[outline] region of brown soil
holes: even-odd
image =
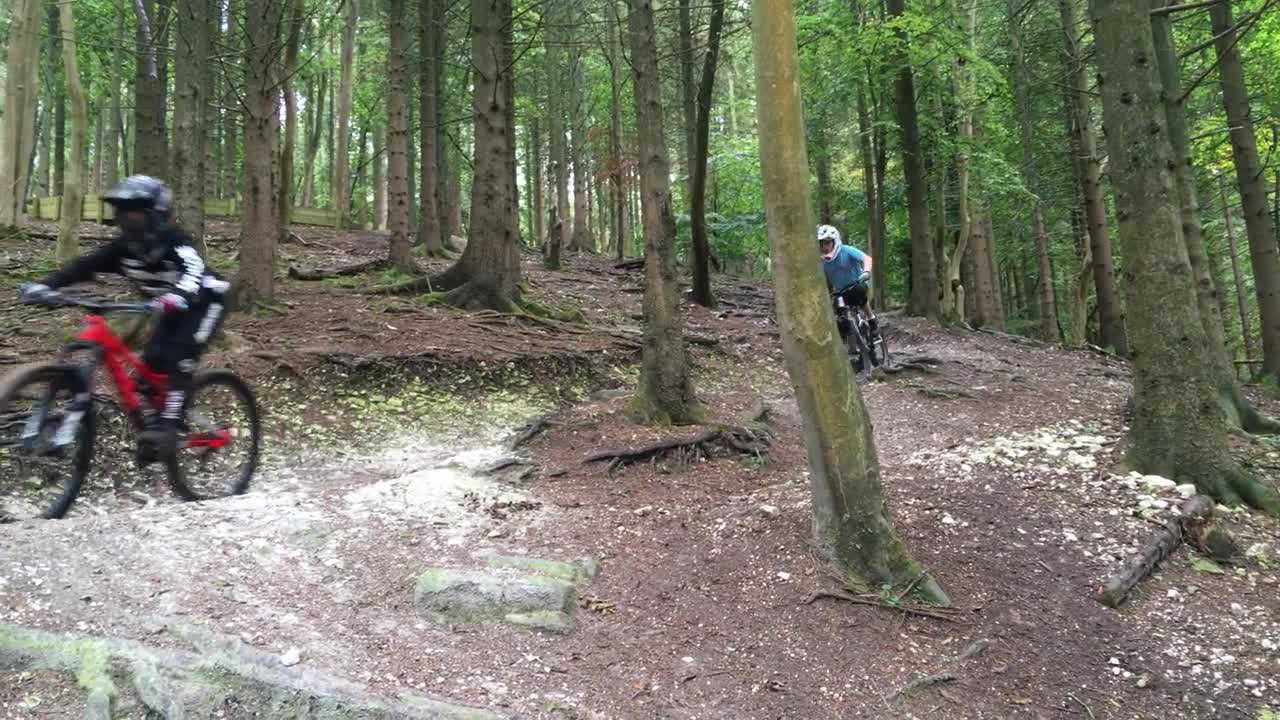
[[[492,447],[502,428],[467,426],[439,445],[403,445],[401,455],[308,458],[301,447],[283,447],[248,496],[234,500],[73,517],[68,521],[0,528],[0,621],[168,644],[161,619],[204,624],[269,651],[300,647],[308,666],[346,675],[389,693],[407,686],[532,717],[721,718],[1259,718],[1262,707],[1280,708],[1280,522],[1248,514],[1229,515],[1243,547],[1269,543],[1270,566],[1246,559],[1218,574],[1191,567],[1197,556],[1184,547],[1118,611],[1104,609],[1090,594],[1156,528],[1135,513],[1143,491],[1112,474],[1124,431],[1125,365],[1101,354],[1044,347],[888,316],[889,338],[898,356],[926,354],[939,361],[935,374],[902,373],[865,385],[890,507],[902,536],[963,612],[953,624],[809,595],[834,586],[811,543],[806,460],[765,285],[719,279],[720,310],[688,307],[699,393],[715,419],[732,422],[763,398],[776,439],[766,458],[723,455],[686,464],[664,459],[609,471],[582,458],[601,449],[635,447],[696,429],[643,429],[626,420],[624,396],[562,394],[554,425],[523,451],[539,471],[528,487],[476,487],[457,513],[355,502],[374,489],[473,447]],[[614,270],[604,258],[576,257],[564,273],[546,273],[532,255],[524,265],[531,296],[543,304],[582,307],[591,326],[459,313],[400,298],[360,295],[337,283],[282,281],[282,312],[232,318],[231,343],[208,360],[246,372],[273,402],[287,380],[323,385],[366,375],[390,391],[401,373],[446,375],[482,393],[527,369],[545,383],[569,367],[598,389],[630,381],[622,368],[635,354],[624,335],[638,331],[640,273]],[[435,627],[413,616],[413,578],[426,565],[465,564],[478,549],[603,561],[599,578],[583,592],[578,630],[567,638],[494,627]],[[335,265],[379,255],[382,238],[301,228],[289,261]],[[25,356],[64,328],[67,318],[6,306],[0,322],[29,332],[0,336],[0,355]],[[15,270],[51,245],[10,240],[0,247],[5,286],[17,285]],[[13,676],[0,675],[0,703],[24,697]],[[1242,446],[1259,471],[1280,464],[1270,452]],[[954,678],[895,698],[912,681],[942,673]],[[348,421],[341,432],[359,435],[363,426]]]

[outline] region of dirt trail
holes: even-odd
[[[395,299],[360,297],[332,283],[290,284],[286,316],[243,318],[231,326],[243,342],[213,359],[251,373],[273,404],[270,420],[277,453],[246,497],[195,505],[174,504],[159,486],[138,488],[157,503],[138,510],[131,494],[59,522],[0,527],[0,623],[179,647],[174,624],[199,625],[277,658],[297,649],[300,668],[337,674],[392,697],[407,689],[522,716],[553,718],[1266,718],[1280,706],[1280,523],[1246,514],[1231,515],[1246,556],[1236,566],[1210,566],[1184,547],[1119,611],[1106,610],[1089,597],[1093,588],[1145,539],[1178,492],[1111,473],[1120,453],[1128,369],[1111,358],[887,318],[896,352],[937,359],[936,372],[893,375],[865,386],[891,510],[905,539],[965,612],[957,624],[807,597],[833,585],[810,545],[805,456],[764,286],[720,283],[721,309],[688,308],[699,392],[717,420],[731,420],[763,398],[777,439],[767,457],[721,456],[687,465],[665,460],[608,471],[581,459],[601,449],[639,446],[673,433],[627,423],[622,393],[588,393],[634,380],[630,370],[608,370],[623,351],[613,342],[570,333],[574,367],[596,366],[591,375],[561,379],[554,350],[561,330],[506,319],[496,324]],[[437,624],[414,611],[414,584],[427,566],[475,568],[486,551],[543,558],[600,560],[600,576],[580,589],[576,632],[561,636],[496,624]],[[526,265],[533,293],[542,302],[579,305],[594,324],[629,333],[639,310],[634,274],[612,271],[604,261],[583,258],[558,275]],[[33,693],[72,708],[75,694],[44,673],[0,674],[0,717],[29,717],[16,708]],[[525,420],[556,407],[552,425],[519,453],[526,463],[493,476],[482,472],[508,453],[501,440]],[[301,324],[327,316],[339,296],[358,304],[344,317],[327,321],[326,347],[347,353],[316,352]],[[895,695],[915,680],[944,675],[954,678]],[[1262,469],[1280,461],[1251,449],[1248,456]],[[501,375],[507,385],[464,393]],[[448,389],[406,380],[424,374]],[[339,248],[343,237],[307,238]]]

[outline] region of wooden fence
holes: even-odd
[[[291,220],[293,224],[337,227],[336,214],[333,210],[316,208],[296,207],[291,210]],[[43,220],[56,221],[62,217],[62,196],[33,198],[28,205],[28,212],[31,217]],[[112,218],[112,208],[96,194],[85,194],[81,220],[103,223]],[[205,215],[212,217],[238,217],[240,210],[240,204],[235,198],[219,200],[205,200]]]

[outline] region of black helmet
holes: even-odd
[[[118,210],[127,210],[140,209],[148,211],[154,215],[163,216],[168,214],[172,199],[172,192],[164,182],[154,177],[143,175],[134,175],[123,180],[114,187],[104,196],[104,200]]]

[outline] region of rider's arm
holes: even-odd
[[[174,243],[174,251],[182,263],[183,267],[182,272],[175,285],[173,291],[179,294],[190,303],[199,293],[205,273],[205,264],[195,247],[190,236],[183,232],[176,232],[173,237]]]
[[[51,289],[57,289],[61,287],[91,280],[99,273],[119,273],[122,248],[118,242],[111,242],[90,253],[77,258],[45,278],[41,283]]]

